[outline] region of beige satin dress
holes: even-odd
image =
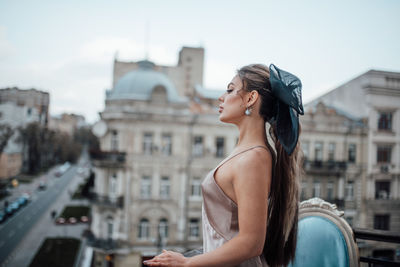
[[[266,148],[262,146],[257,146],[245,150],[225,159],[214,169],[208,173],[202,184],[203,201],[202,212],[203,242],[203,253],[209,252],[223,245],[223,244],[237,235],[239,231],[238,210],[236,203],[229,198],[219,186],[216,182],[214,175],[217,169],[225,163],[236,156],[257,147],[261,147]],[[237,266],[241,267],[264,267],[268,266],[263,256],[258,256],[245,261]]]

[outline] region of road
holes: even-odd
[[[37,197],[33,198],[31,203],[20,210],[3,224],[0,229],[0,265],[2,266],[12,252],[23,239],[25,236],[40,218],[47,212],[51,204],[55,202],[60,195],[66,188],[76,174],[77,166],[73,166],[60,177],[51,179],[55,179],[51,186],[46,190],[38,193]]]

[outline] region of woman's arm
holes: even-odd
[[[187,259],[178,253],[167,251],[151,260],[145,263],[150,266],[189,266],[193,267],[232,266],[236,265],[250,258],[260,255],[263,249],[265,240],[269,189],[271,177],[272,160],[270,155],[266,150],[255,150],[238,157],[232,165],[233,177],[233,187],[238,207],[239,229],[238,235],[213,251]]]

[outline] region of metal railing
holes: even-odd
[[[389,231],[375,230],[368,229],[354,228],[353,230],[356,240],[367,240],[384,242],[389,243],[395,243],[400,244],[400,233],[394,233]],[[360,262],[368,263],[368,267],[379,266],[400,266],[400,262],[372,257],[366,257],[360,256]]]
[[[89,198],[92,204],[93,203],[94,204],[112,208],[123,208],[124,204],[124,197],[122,196],[117,197],[113,198],[108,196],[99,195],[95,193],[92,193]]]
[[[124,163],[126,159],[126,154],[125,152],[113,151],[96,151],[92,150],[94,151],[90,151],[90,155],[93,160],[107,161],[111,162],[120,163]]]
[[[309,160],[305,160],[303,164],[303,166],[304,170],[308,171],[321,172],[331,172],[338,173],[346,171],[347,167],[347,162],[343,161],[322,161],[314,160],[316,161]]]

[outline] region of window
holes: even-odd
[[[113,233],[113,218],[110,216],[108,216],[106,221],[107,223],[107,237],[108,239],[112,239]]]
[[[150,235],[149,236],[150,229],[148,228],[150,228],[148,219],[144,218],[140,220],[138,232],[138,238],[141,239],[148,239]]]
[[[380,163],[390,163],[391,161],[391,146],[385,145],[381,145],[377,147],[377,162]]]
[[[216,140],[216,155],[214,156],[219,157],[224,157],[224,138],[222,137],[217,137]]]
[[[143,176],[141,182],[141,190],[140,192],[141,198],[146,198],[146,199],[151,197],[151,180],[150,176]]]
[[[164,176],[164,177],[161,178],[160,187],[160,197],[163,199],[168,199],[170,196],[170,182],[169,177]]]
[[[303,152],[304,160],[307,160],[309,157],[309,149],[310,143],[307,141],[305,141],[301,143],[301,145]]]
[[[335,156],[336,144],[334,143],[329,143],[328,148],[328,159],[329,161],[333,161],[335,160]]]
[[[168,238],[168,220],[164,218],[162,218],[159,222],[158,228],[158,232],[161,238]]]
[[[189,224],[189,237],[192,238],[198,238],[199,236],[199,219],[197,219],[191,218]]]
[[[390,228],[389,221],[390,223],[390,215],[384,214],[386,215],[375,215],[374,218],[374,229],[381,230],[389,230]]]
[[[353,200],[354,196],[354,182],[352,181],[348,181],[346,185],[345,192],[346,200]]]
[[[195,136],[193,140],[192,155],[198,157],[203,155],[203,137],[201,136]]]
[[[328,182],[326,188],[326,197],[328,201],[332,201],[333,199],[333,195],[334,183],[332,182]]]
[[[193,178],[191,186],[191,196],[198,197],[202,196],[201,195],[201,182],[200,178],[194,177],[196,178]]]
[[[117,151],[118,149],[118,132],[115,130],[113,130],[111,136],[111,150],[113,151]]]
[[[117,176],[115,173],[110,177],[109,182],[109,197],[112,199],[116,197],[116,188],[117,180]]]
[[[315,153],[315,161],[322,161],[323,159],[323,143],[321,142],[316,142],[315,145],[315,149],[314,147]]]
[[[353,226],[354,218],[351,216],[346,216],[345,219],[349,224],[351,226]]]
[[[313,186],[313,197],[320,197],[321,195],[321,189],[320,182],[318,181],[314,181]]]
[[[379,112],[378,126],[378,130],[385,130],[389,131],[392,130],[392,113],[390,112]]]
[[[153,140],[153,134],[151,133],[144,133],[143,140],[143,153],[146,155],[150,155],[152,154]]]
[[[161,151],[162,155],[164,155],[168,156],[172,154],[172,139],[171,134],[163,134],[162,137]]]
[[[375,198],[378,199],[389,199],[390,197],[390,181],[376,181],[375,184]]]
[[[302,201],[306,199],[307,197],[306,191],[307,189],[307,183],[305,182],[301,182],[301,193],[300,197]]]
[[[348,152],[348,161],[352,163],[355,163],[356,161],[356,144],[352,144],[354,143],[350,144],[349,143]]]

